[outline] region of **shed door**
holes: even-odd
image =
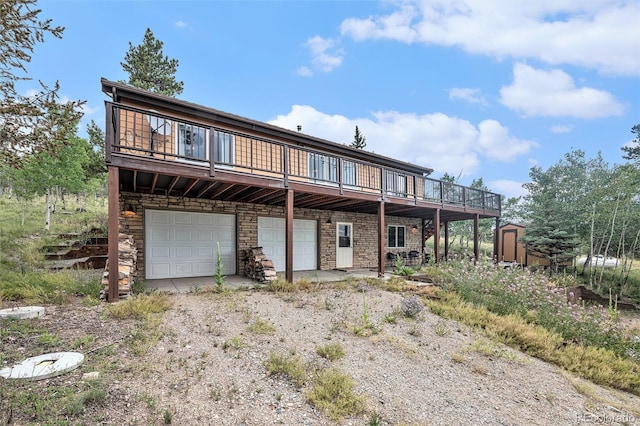
[[[297,271],[306,270],[317,270],[317,221],[313,220],[294,219],[293,230],[293,248],[294,254],[293,265],[293,269]],[[258,217],[258,245],[262,247],[267,258],[273,261],[276,271],[284,271],[286,266],[285,249],[285,218]]]
[[[517,252],[517,230],[513,229],[509,230],[502,230],[502,261],[509,262],[516,262],[518,253]]]
[[[147,279],[211,276],[215,274],[217,262],[217,247],[219,242],[223,274],[236,274],[235,215],[157,210],[146,209],[145,214],[145,274]]]

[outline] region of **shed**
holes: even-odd
[[[499,227],[498,242],[498,262],[502,262],[517,263],[524,266],[536,265],[541,266],[549,266],[549,260],[530,254],[521,240],[519,239],[525,234],[526,226],[521,224],[507,223]]]

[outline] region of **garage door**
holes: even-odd
[[[170,211],[150,210],[146,209],[145,214],[145,260],[146,278],[150,279],[207,276],[215,275],[217,260],[217,243],[219,243],[224,274],[236,274],[235,223],[235,215]]]
[[[298,271],[303,270],[317,270],[317,222],[313,220],[294,219],[293,234],[293,248],[294,254],[293,265],[293,269]],[[258,217],[258,244],[263,247],[263,250],[268,259],[272,260],[277,271],[284,271],[286,266],[285,253],[285,219],[281,218]]]

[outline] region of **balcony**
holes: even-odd
[[[384,164],[384,157],[370,155],[372,162],[364,161],[367,155],[365,151],[357,158],[331,152],[333,144],[325,151],[290,143],[285,136],[266,136],[211,124],[211,120],[191,121],[178,112],[169,115],[148,109],[142,109],[118,103],[106,102],[107,125],[107,162],[131,171],[123,177],[131,181],[124,188],[134,190],[145,187],[147,191],[163,190],[165,195],[178,190],[182,196],[214,197],[235,184],[244,184],[245,189],[257,187],[279,189],[295,186],[303,194],[323,194],[323,201],[309,201],[306,207],[362,211],[361,204],[344,201],[350,199],[365,201],[384,200],[392,209],[387,211],[393,214],[393,205],[398,205],[397,214],[410,215],[418,211],[407,206],[445,210],[452,213],[451,220],[469,219],[471,214],[483,217],[500,217],[500,195],[430,178],[411,171],[409,166],[404,170]],[[261,196],[248,197],[244,189],[236,189],[240,201],[263,202],[275,191],[260,191]],[[139,170],[150,175],[146,181],[137,175]],[[296,206],[305,207],[302,196]]]

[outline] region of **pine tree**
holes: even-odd
[[[163,42],[156,39],[150,28],[147,28],[142,44],[135,46],[129,41],[129,49],[125,56],[124,60],[121,64],[123,70],[129,74],[129,78],[128,83],[136,87],[153,92],[170,96],[175,96],[182,93],[184,84],[182,81],[177,81],[175,77],[178,65],[178,59],[171,59],[163,54]]]
[[[358,126],[356,126],[355,129],[354,141],[352,142],[350,146],[354,148],[360,149],[364,149],[366,146],[366,138],[360,132]]]
[[[636,125],[632,127],[631,131],[636,137],[632,140],[633,145],[625,146],[621,148],[625,153],[623,156],[624,159],[632,160],[640,163],[640,124],[636,124]]]
[[[79,108],[84,101],[59,103],[58,97],[59,86],[57,82],[51,88],[40,81],[41,91],[34,96],[24,96],[19,94],[14,86],[17,81],[29,80],[27,66],[31,59],[36,45],[44,42],[46,35],[61,38],[65,28],[53,25],[50,19],[41,22],[39,17],[41,10],[36,8],[37,0],[0,0],[0,122],[0,168],[20,166],[28,160],[28,156],[44,152],[55,154],[66,143],[68,134],[73,131],[82,114]]]

